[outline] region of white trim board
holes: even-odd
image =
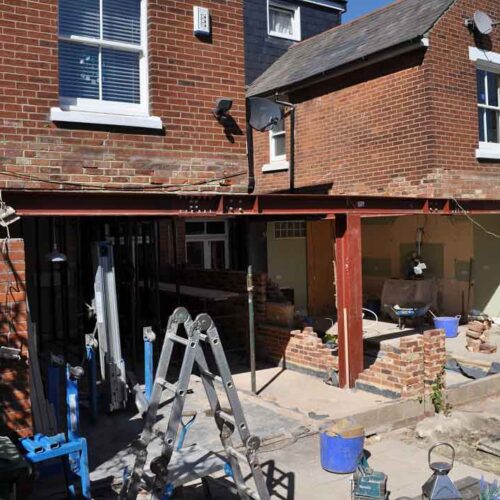
[[[331,9],[340,11],[342,13],[346,12],[346,7],[341,5],[340,3],[334,2],[327,0],[298,0],[303,3],[308,3]]]
[[[471,61],[482,62],[500,66],[500,53],[479,49],[476,47],[469,47],[469,57]]]
[[[103,125],[157,129],[162,129],[163,125],[160,117],[149,116],[125,115],[79,111],[66,111],[56,107],[50,108],[50,120],[53,121],[77,123],[83,123],[99,125]]]

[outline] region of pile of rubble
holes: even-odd
[[[470,322],[469,322],[466,334],[466,346],[469,351],[474,352],[478,352],[490,354],[497,352],[497,346],[488,342],[489,338],[489,330],[491,330],[491,322],[487,320],[481,321],[475,320]]]

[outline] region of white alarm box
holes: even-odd
[[[200,36],[209,36],[211,32],[210,25],[210,12],[208,8],[193,6],[194,34]]]

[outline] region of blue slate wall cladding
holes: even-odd
[[[297,42],[269,36],[267,32],[267,0],[244,0],[245,40],[245,59],[246,85],[250,84],[287,50],[289,46]],[[298,1],[289,1],[293,5],[299,5],[301,13],[301,27],[302,39],[307,38],[340,24],[340,14],[337,10],[324,8],[319,6]]]

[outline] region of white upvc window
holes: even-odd
[[[218,269],[220,270],[229,268],[229,251],[228,222],[225,220],[213,220],[198,220],[186,221],[186,262],[188,266],[204,269]]]
[[[144,119],[149,118],[148,73],[147,32],[147,5],[145,0],[59,0],[59,92],[60,108],[53,108],[50,113],[53,120],[79,121],[78,116],[84,122],[148,127],[154,123]],[[127,121],[126,117],[139,117],[139,120]],[[156,118],[156,129],[160,125]]]
[[[284,119],[282,119],[269,131],[269,156],[270,162],[262,167],[262,172],[275,172],[289,169],[289,164],[286,157],[286,135]]]
[[[477,84],[478,121],[479,137],[479,147],[476,152],[477,158],[490,159],[500,159],[500,54],[485,51],[474,48],[470,48],[470,58],[476,62]]]
[[[289,4],[285,1],[275,0],[268,0],[268,34],[271,36],[288,39],[296,41],[301,41],[300,7]]]
[[[284,124],[284,120],[280,120],[270,131],[270,161],[273,162],[278,161],[282,161],[286,160],[286,133]]]

